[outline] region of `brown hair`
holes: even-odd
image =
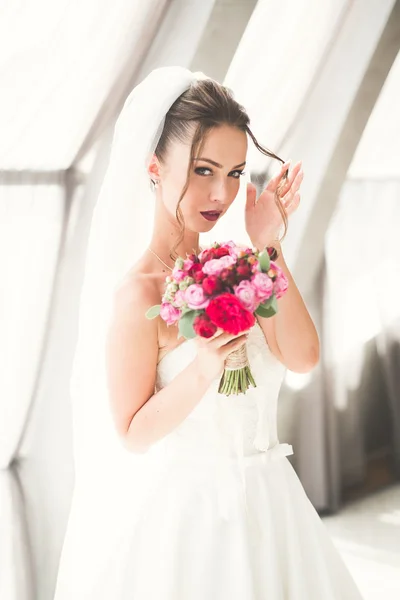
[[[176,207],[176,218],[180,227],[180,232],[176,243],[171,251],[170,255],[173,261],[176,257],[175,250],[184,237],[185,226],[183,215],[180,204],[188,188],[191,169],[195,156],[200,154],[204,145],[207,133],[212,129],[225,124],[236,127],[249,135],[257,149],[262,153],[283,163],[284,161],[274,153],[259,144],[249,127],[250,120],[244,108],[234,98],[231,90],[212,79],[200,79],[193,82],[188,90],[181,94],[172,105],[166,115],[163,131],[154,153],[161,162],[165,161],[169,145],[173,141],[187,142],[194,130],[186,181]],[[277,194],[275,199],[284,223],[284,238],[287,232],[287,215]]]

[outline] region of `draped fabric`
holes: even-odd
[[[330,454],[331,500],[336,503],[343,487],[363,482],[368,458],[377,455],[387,455],[394,472],[399,478],[400,466],[400,377],[399,372],[400,340],[400,238],[398,231],[400,220],[400,179],[348,179],[344,185],[337,208],[326,238],[324,297],[324,331],[326,399],[329,409],[327,431],[337,452]]]
[[[31,450],[32,437],[26,435],[27,424],[32,415],[31,401],[35,391],[41,362],[47,321],[52,302],[52,290],[58,264],[58,251],[63,231],[64,201],[64,176],[60,174],[15,173],[11,175],[0,174],[0,267],[2,284],[0,317],[1,321],[0,351],[2,368],[0,384],[0,597],[10,600],[29,600],[34,598],[32,540],[33,531],[28,526],[31,496],[23,487],[27,462],[36,476],[38,463],[43,459],[45,465],[50,465],[45,453],[45,442]],[[47,427],[54,428],[54,413],[48,415]],[[37,477],[35,492],[40,495],[40,477]],[[47,439],[50,444],[51,435]]]

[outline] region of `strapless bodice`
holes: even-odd
[[[244,457],[273,447],[279,443],[277,432],[277,401],[286,368],[272,353],[266,342],[261,328],[257,322],[250,332],[247,344],[247,351],[251,368],[257,387],[252,387],[244,394],[225,396],[218,393],[219,377],[212,383],[206,393],[186,419],[168,437],[168,445],[172,451],[205,455],[223,451],[229,456],[237,456],[239,441]],[[158,390],[164,387],[182,371],[196,356],[195,340],[187,340],[176,347],[161,359],[158,365],[156,384]]]
[[[292,454],[294,450],[290,444],[279,442],[277,430],[277,402],[286,368],[271,351],[260,326],[258,322],[250,331],[247,343],[247,352],[256,387],[250,387],[245,394],[226,396],[218,393],[219,377],[215,379],[197,405],[183,422],[163,439],[163,454],[173,464],[186,464],[191,468],[195,469],[207,464],[217,468],[220,487],[225,497],[222,501],[227,509],[228,484],[226,476],[231,467],[238,468],[245,488],[245,466],[251,464],[265,462]],[[180,344],[162,358],[158,364],[156,383],[157,389],[163,388],[179,374],[196,357],[196,345],[193,339]]]

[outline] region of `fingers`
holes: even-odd
[[[292,200],[283,206],[285,206],[286,213],[289,214],[293,213],[298,207],[300,202],[300,196],[299,192],[296,192]]]
[[[301,168],[301,163],[299,163],[299,166],[295,173],[295,175],[293,178],[292,183],[290,187],[294,194],[298,191],[303,180],[304,176],[304,172]]]
[[[286,182],[282,184],[279,190],[279,194],[281,198],[286,195],[289,191],[293,191],[293,195],[296,192],[300,185],[304,175],[304,173],[301,168],[303,163],[300,160],[293,168]]]
[[[205,344],[214,346],[216,348],[220,348],[225,345],[239,338],[240,337],[246,339],[248,331],[242,332],[239,334],[232,334],[225,332],[220,328],[213,337],[203,340]]]
[[[299,189],[304,177],[304,173],[301,169],[297,174],[294,180],[291,188],[288,193],[281,197],[280,199],[284,208],[288,214],[294,212],[298,206],[300,201],[300,196]]]
[[[289,167],[290,163],[290,161],[286,161],[288,162],[283,163],[280,170],[277,174],[277,175],[271,178],[268,183],[265,189],[272,192],[276,192],[279,185],[282,179],[284,174]]]
[[[248,334],[240,334],[239,337],[235,337],[235,338],[229,341],[220,348],[220,351],[222,351],[227,354],[241,347],[246,342],[248,338]]]
[[[243,332],[239,334],[232,334],[224,332],[224,333],[217,337],[215,341],[215,347],[217,348],[221,348],[227,344],[234,341],[240,337],[242,337],[246,338],[247,332]]]
[[[218,328],[214,335],[208,338],[203,338],[205,337],[198,336],[195,338],[197,343],[201,346],[210,345],[213,341],[218,339],[225,333],[223,329],[219,328]]]
[[[281,198],[287,194],[292,187],[296,179],[296,186],[298,187],[301,182],[302,178],[299,180],[296,178],[300,175],[302,165],[302,161],[300,161],[295,165],[290,173],[289,173],[287,178],[283,177],[286,171],[291,162],[292,161],[287,161],[281,166],[281,170],[269,181],[266,189],[272,192],[277,192],[279,188],[279,195]],[[295,188],[294,192],[298,190]]]
[[[288,215],[292,214],[297,208],[300,202],[300,196],[299,192],[294,193],[296,194],[289,193],[281,202],[286,213]]]
[[[257,191],[255,186],[251,183],[248,183],[247,186],[246,207],[246,209],[253,208],[254,208],[256,200],[256,195]]]

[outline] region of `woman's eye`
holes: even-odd
[[[236,178],[238,179],[240,176],[245,175],[245,171],[243,170],[235,170],[237,171],[233,171],[232,173],[236,173],[238,175],[234,177]]]
[[[195,172],[201,175],[204,175],[204,171],[210,171],[211,173],[211,170],[205,167],[200,167],[195,169]]]
[[[205,175],[204,171],[208,171],[208,172],[212,173],[211,169],[204,167],[198,167],[200,168],[196,168],[195,171],[196,173],[201,175]],[[238,179],[240,176],[245,175],[245,171],[243,170],[234,170],[236,171],[232,171],[231,174],[235,174],[234,177]]]

